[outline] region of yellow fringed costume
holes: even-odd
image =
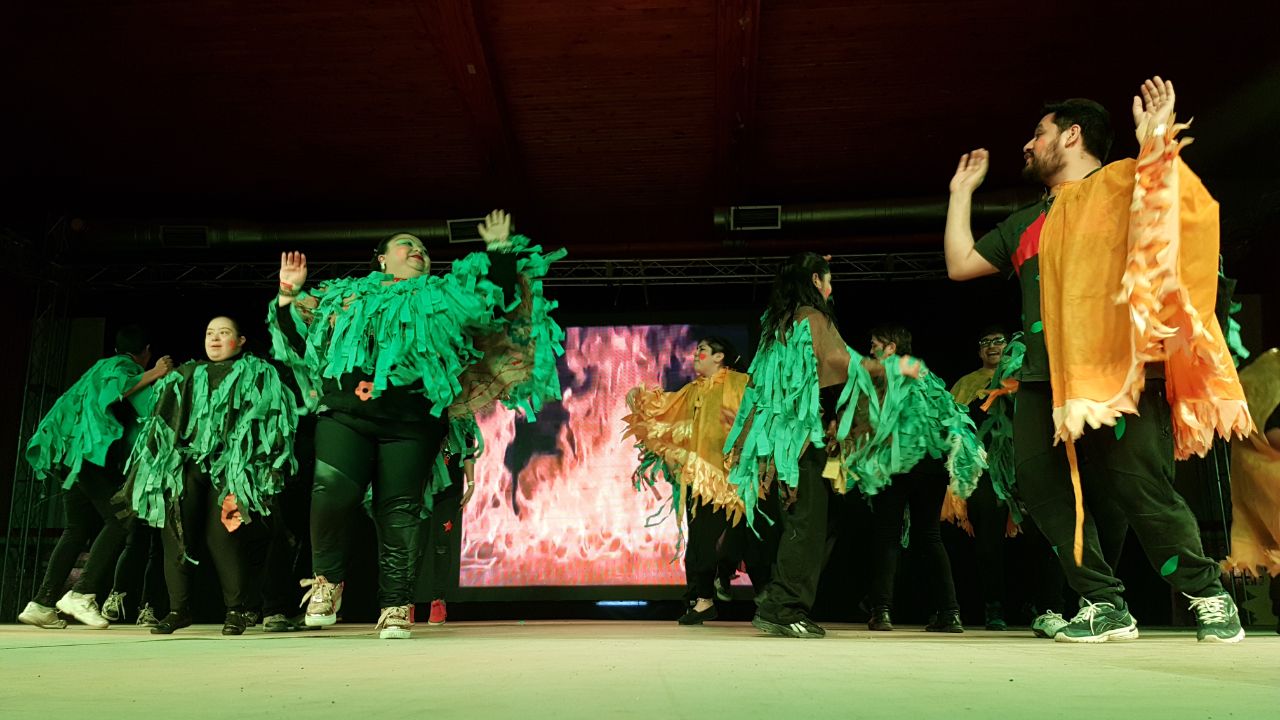
[[[723,449],[749,380],[747,374],[724,368],[709,377],[700,377],[676,392],[665,392],[655,387],[641,387],[634,398],[632,413],[625,418],[627,425],[624,437],[632,437],[649,452],[657,456],[676,476],[681,495],[693,498],[693,506],[710,505],[715,512],[723,509],[734,526],[744,516],[743,502],[727,479]]]
[[[1199,180],[1177,157],[1183,144],[1174,138],[1181,125],[1166,134],[1163,126],[1147,134],[1139,159],[1114,162],[1085,179],[1062,187],[1043,225],[1040,248],[1041,310],[1053,392],[1055,438],[1066,442],[1076,496],[1077,524],[1074,552],[1077,563],[1081,562],[1083,509],[1074,445],[1085,429],[1115,424],[1122,414],[1134,414],[1150,366],[1163,367],[1172,418],[1176,458],[1206,454],[1216,434],[1227,437],[1252,433],[1253,425],[1223,334],[1214,315],[1219,249],[1218,205]]]
[[[1273,348],[1259,357],[1239,374],[1256,428],[1247,438],[1233,442],[1231,456],[1231,483],[1232,505],[1231,554],[1223,564],[1225,570],[1256,576],[1264,573],[1280,578],[1280,450],[1270,444],[1263,430],[1267,420],[1280,406],[1280,349]]]

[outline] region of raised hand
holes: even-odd
[[[1157,76],[1144,81],[1140,89],[1140,95],[1134,95],[1132,109],[1138,141],[1142,143],[1161,126],[1167,126],[1172,120],[1176,96],[1172,82]]]
[[[961,156],[956,172],[950,182],[950,189],[952,193],[962,192],[971,194],[982,184],[989,167],[989,154],[987,150],[979,148]]]
[[[164,376],[173,369],[174,365],[172,358],[167,355],[158,359],[155,363],[153,370],[156,372],[158,376]]]
[[[280,294],[284,296],[292,296],[301,291],[307,277],[307,268],[305,255],[299,252],[286,252],[281,254],[281,265],[279,274]]]
[[[507,245],[512,228],[512,217],[503,210],[498,209],[491,212],[477,228],[480,235],[485,241],[488,249],[495,250],[501,249]]]

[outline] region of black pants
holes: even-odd
[[[758,594],[771,583],[773,565],[776,559],[778,543],[781,527],[772,513],[775,508],[770,502],[757,505],[757,518],[753,529],[744,519],[736,526],[731,525],[726,528],[719,554],[718,571],[723,587],[728,588],[740,564],[744,564],[754,592]]]
[[[162,531],[165,577],[168,588],[171,612],[191,613],[190,586],[194,568],[187,556],[193,559],[202,556],[213,563],[220,583],[225,607],[229,610],[244,610],[251,600],[248,590],[250,585],[245,557],[245,536],[251,524],[229,533],[221,521],[222,509],[219,491],[199,468],[189,466],[184,469],[184,490],[179,502],[179,518],[169,517]]]
[[[246,536],[248,572],[253,583],[248,596],[252,604],[260,599],[263,616],[281,615],[292,616],[299,612],[298,600],[299,580],[311,576],[310,519],[310,505],[315,462],[314,435],[315,419],[309,415],[300,419],[295,440],[295,455],[298,465],[297,474],[287,479],[283,491],[269,501],[271,514],[242,529],[249,531]]]
[[[721,539],[730,527],[727,515],[723,510],[717,511],[707,504],[694,508],[692,498],[686,502],[687,539],[686,543],[685,564],[687,587],[685,599],[689,601],[700,599],[713,599],[715,595],[714,582],[718,576],[726,589],[735,569],[726,553],[722,553]]]
[[[1052,444],[1052,392],[1047,382],[1024,382],[1015,396],[1014,434],[1017,487],[1029,513],[1054,548],[1069,585],[1085,600],[1123,605],[1123,584],[1115,575],[1112,562],[1124,540],[1112,531],[1121,518],[1134,530],[1151,564],[1176,590],[1196,597],[1222,592],[1219,565],[1204,555],[1196,521],[1187,505],[1173,487],[1173,443],[1169,409],[1162,381],[1151,381],[1140,398],[1138,415],[1126,415],[1123,427],[1087,430],[1076,446],[1085,504],[1083,563],[1077,567],[1073,557],[1075,510],[1065,446]]]
[[[111,502],[112,496],[118,491],[123,480],[120,474],[85,461],[74,485],[62,494],[66,524],[51,554],[42,583],[34,599],[38,604],[51,607],[63,595],[63,588],[79,556],[92,539],[88,560],[72,590],[79,593],[96,594],[101,591],[127,538],[130,523],[118,518]]]
[[[777,502],[776,515],[780,528],[777,555],[770,582],[763,597],[758,600],[758,612],[765,619],[776,623],[787,624],[808,618],[814,602],[827,551],[828,513],[832,491],[830,482],[821,476],[828,456],[823,448],[810,447],[799,459],[799,476],[793,502],[787,505],[780,483],[774,483],[768,501]]]
[[[135,609],[149,603],[159,616],[167,601],[164,574],[162,531],[152,527],[141,521],[134,521],[115,567],[113,589],[135,599],[131,604]]]
[[[992,483],[984,477],[967,501],[968,517],[973,527],[978,577],[984,602],[989,606],[1004,603],[1006,596],[1005,569],[1005,543],[1009,511],[1005,503],[997,497]],[[913,510],[912,521],[916,517]]]
[[[313,573],[335,583],[344,581],[348,516],[360,503],[367,488],[372,487],[373,517],[378,536],[379,602],[383,608],[412,604],[417,571],[423,491],[446,429],[446,421],[434,419],[415,423],[382,423],[339,413],[319,418],[316,433],[317,460],[312,498],[311,527]]]
[[[940,536],[940,516],[948,482],[946,470],[940,461],[925,458],[911,472],[895,478],[891,484],[871,500],[873,527],[873,567],[869,598],[873,607],[892,608],[894,587],[903,531],[904,510],[910,508],[909,548],[921,559],[924,571],[931,583],[933,609],[942,612],[958,610],[950,562]]]

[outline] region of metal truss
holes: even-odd
[[[35,279],[30,351],[24,381],[24,393],[20,409],[19,434],[3,546],[0,550],[0,617],[12,618],[21,610],[22,603],[34,596],[43,571],[43,565],[54,542],[48,531],[62,527],[61,498],[55,478],[37,478],[24,457],[23,449],[39,423],[62,392],[69,334],[68,329],[72,279],[54,265],[26,268]],[[47,232],[49,243],[58,242],[66,224],[60,221]]]
[[[771,281],[784,257],[775,256],[683,259],[634,259],[582,260],[566,259],[556,262],[544,282],[548,286],[612,287],[705,284],[752,284]],[[71,268],[83,288],[93,290],[167,288],[260,288],[274,286],[278,269],[276,262],[163,263],[112,263],[89,267]],[[941,252],[835,254],[831,259],[833,275],[840,281],[928,280],[946,277],[945,260]],[[310,269],[311,278],[322,279],[366,274],[369,269],[365,262],[312,263]],[[443,273],[450,266],[446,263],[436,263],[432,272]]]

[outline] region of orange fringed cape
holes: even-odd
[[[1280,578],[1280,451],[1270,445],[1261,429],[1280,404],[1280,349],[1273,348],[1259,357],[1239,374],[1257,428],[1248,438],[1233,442],[1231,456],[1232,525],[1231,536],[1231,554],[1223,564],[1225,569],[1256,576],[1264,572]]]
[[[1147,364],[1163,363],[1168,400],[1171,406],[1176,458],[1206,454],[1215,436],[1248,435],[1254,427],[1223,334],[1214,316],[1219,246],[1218,206],[1197,177],[1177,158],[1182,144],[1174,136],[1183,126],[1175,126],[1167,136],[1161,127],[1147,137],[1138,160],[1121,160],[1061,189],[1044,223],[1040,245],[1041,311],[1054,397],[1055,438],[1066,442],[1076,496],[1077,522],[1074,554],[1081,563],[1083,508],[1073,442],[1089,427],[1115,424],[1122,413],[1136,414],[1137,400],[1145,385]]]
[[[665,392],[657,388],[641,388],[634,400],[633,412],[624,419],[628,426],[623,437],[634,437],[637,442],[656,455],[677,475],[681,493],[693,498],[694,506],[709,505],[715,510],[724,509],[734,525],[743,517],[743,502],[727,479],[723,448],[749,380],[749,375],[724,368],[710,377],[701,377],[675,392]]]

